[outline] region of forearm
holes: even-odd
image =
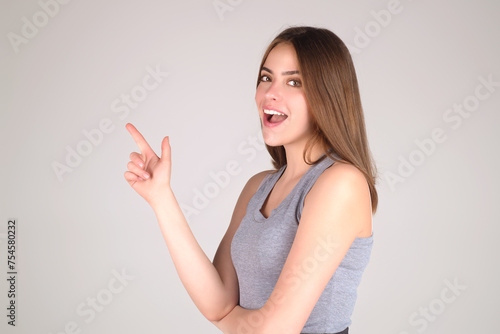
[[[228,314],[222,319],[218,321],[211,321],[216,326],[225,334],[273,334],[277,333],[286,334],[295,333],[285,326],[286,321],[282,322],[278,321],[274,312],[275,308],[270,306],[268,303],[260,309],[251,310],[243,308],[238,305]]]
[[[242,308],[238,305],[228,314],[222,319],[218,321],[212,321],[213,324],[218,328],[225,334],[261,333],[261,327],[256,325],[262,325],[260,320],[263,318],[262,314],[257,314],[261,310],[250,310]],[[251,316],[251,320],[249,319]]]
[[[272,294],[266,303],[260,309],[246,309],[238,305],[233,308],[225,317],[218,321],[211,322],[225,334],[273,334],[277,333],[284,334],[298,334],[305,324],[301,324],[293,323],[290,318],[299,312],[298,307],[290,309],[286,312],[279,306],[287,303],[289,299],[277,292]]]
[[[235,306],[230,303],[230,297],[226,291],[222,280],[218,272],[210,260],[199,245],[192,232],[172,191],[170,190],[165,192],[153,207],[162,233],[170,253],[178,274],[185,288],[197,307],[206,318],[210,320],[218,320],[224,316]]]

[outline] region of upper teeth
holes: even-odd
[[[272,110],[268,110],[264,109],[264,113],[274,115],[285,115],[285,114],[277,112],[278,111]]]

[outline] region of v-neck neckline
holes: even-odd
[[[283,174],[287,166],[287,165],[282,166],[274,176],[274,181],[270,183],[267,187],[268,188],[265,192],[262,197],[263,199],[258,203],[255,218],[259,222],[265,222],[268,220],[285,206],[286,203],[290,201],[293,193],[295,193],[299,186],[314,167],[318,166],[321,163],[326,159],[326,157],[317,163],[310,166],[295,185],[293,188],[287,195],[279,204],[276,208],[272,209],[268,217],[265,217],[262,212],[262,208],[264,204],[270,195],[276,184]]]

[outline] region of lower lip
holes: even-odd
[[[264,114],[263,119],[263,125],[266,127],[274,127],[278,126],[283,123],[288,119],[286,117],[282,122],[273,123],[269,122],[267,118],[267,114]]]

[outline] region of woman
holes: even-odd
[[[163,235],[182,283],[203,315],[225,333],[347,333],[356,298],[356,290],[369,259],[373,240],[372,216],[377,206],[377,192],[375,188],[375,169],[368,146],[356,75],[349,52],[343,42],[329,30],[309,27],[292,27],[279,34],[265,52],[260,68],[255,98],[262,127],[263,137],[276,170],[262,172],[250,178],[239,197],[229,226],[211,263],[195,239],[170,188],[171,153],[168,137],[163,140],[159,159],[142,136],[130,123],[126,126],[140,148],[141,154],[132,152],[125,179],[154,209]]]

